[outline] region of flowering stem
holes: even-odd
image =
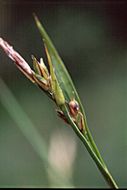
[[[0,45],[4,50],[9,57],[14,61],[16,65],[32,82],[36,84],[55,102],[57,106],[60,110],[61,116],[65,120],[70,124],[77,135],[83,143],[87,149],[97,166],[104,178],[111,188],[115,188],[117,189],[118,187],[116,183],[108,170],[106,165],[102,158],[96,145],[88,128],[83,107],[81,103],[72,81],[63,63],[51,41],[46,32],[37,18],[38,17],[35,17],[36,23],[41,33],[45,45],[45,49],[47,54],[48,62],[50,70],[50,75],[48,75],[42,62],[38,63],[39,62],[35,59],[34,58],[35,64],[35,69],[39,73],[37,73],[31,69],[25,61],[8,43],[1,38],[0,39]],[[79,107],[78,107],[81,118],[78,118],[81,120],[76,120],[75,117],[70,114],[70,109],[69,104],[73,96],[75,100],[77,100]],[[44,71],[42,75],[40,71]]]

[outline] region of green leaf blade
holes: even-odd
[[[35,21],[41,35],[43,40],[46,45],[48,52],[51,58],[52,63],[55,70],[55,72],[57,79],[65,97],[67,102],[68,102],[74,98],[79,104],[79,106],[84,118],[84,123],[85,125],[84,129],[82,133],[83,133],[85,140],[87,137],[87,139],[91,145],[92,148],[95,153],[101,162],[104,166],[105,168],[105,164],[102,158],[94,141],[89,129],[87,125],[87,122],[85,112],[82,104],[81,103],[79,96],[75,88],[71,78],[64,64],[57,51],[48,35],[36,15],[34,15]]]
[[[40,32],[44,42],[45,43],[51,58],[53,66],[54,66],[56,75],[58,80],[61,87],[64,92],[65,96],[69,102],[73,97],[80,103],[78,104],[81,104],[77,93],[73,83],[69,74],[62,60],[58,54],[58,53],[54,46],[45,30],[36,16],[35,15],[35,20],[38,28]]]

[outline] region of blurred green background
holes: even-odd
[[[0,0],[0,36],[7,40],[28,62],[32,66],[31,54],[35,55],[38,59],[41,57],[45,57],[43,45],[32,15],[34,11],[42,22],[70,73],[85,109],[88,125],[99,149],[110,171],[120,187],[127,187],[127,99],[127,89],[126,85],[127,79],[127,12],[127,4],[123,1],[114,2],[106,1],[70,1],[66,2],[58,1],[46,1],[30,0],[14,1]],[[12,92],[24,111],[32,121],[48,148],[48,156],[51,163],[60,162],[66,171],[60,170],[65,177],[70,178],[71,186],[78,187],[108,187],[102,177],[95,164],[82,144],[70,127],[60,120],[55,112],[55,106],[47,96],[35,86],[26,78],[20,72],[0,48],[0,76],[4,81]],[[10,116],[0,101],[0,187],[54,187],[55,183],[51,176],[45,161],[42,160],[18,127],[16,123]],[[72,163],[66,167],[69,159]],[[56,141],[55,146],[57,150],[54,149],[53,142]],[[67,175],[68,167],[71,174]],[[59,155],[63,155],[59,162]],[[65,186],[61,183],[61,187]],[[0,92],[2,88],[0,85]],[[69,151],[67,150],[70,145]]]

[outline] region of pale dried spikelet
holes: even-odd
[[[6,41],[1,38],[0,39],[0,45],[5,52],[8,56],[10,58],[14,61],[16,65],[23,73],[24,74],[33,82],[35,82],[33,78],[33,72],[30,67],[27,63],[20,55],[20,54],[15,51],[12,46],[9,45]]]

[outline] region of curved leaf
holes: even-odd
[[[81,133],[80,131],[76,124],[75,124],[71,118],[71,117],[65,104],[61,107],[63,109],[61,109],[64,113],[66,117],[66,118],[69,122],[74,130],[85,145],[88,151],[91,155],[96,163],[99,169],[102,173],[107,182],[109,183],[111,187],[113,187],[117,188],[117,186],[115,182],[109,172],[102,158],[92,137],[88,127],[87,128],[87,123],[85,113],[82,105],[80,99],[76,90],[69,74],[63,62],[54,46],[45,30],[38,19],[37,16],[34,15],[35,20],[38,28],[40,32],[45,45],[46,45],[46,52],[47,50],[49,57],[50,55],[50,59],[52,66],[50,65],[48,66],[52,67],[53,65],[53,75],[55,74],[61,89],[67,102],[69,103],[73,98],[78,102],[80,110],[83,115],[84,121],[84,125],[83,130]],[[52,69],[51,67],[50,70]]]
[[[81,108],[83,110],[81,103],[76,90],[69,74],[66,68],[63,63],[63,62],[54,46],[45,30],[38,19],[36,15],[35,17],[34,15],[36,23],[39,30],[41,34],[43,40],[46,45],[47,48],[51,58],[52,63],[55,69],[55,73],[57,77],[59,83],[62,89],[67,100],[68,101],[69,101],[73,98],[74,98],[78,101]]]

